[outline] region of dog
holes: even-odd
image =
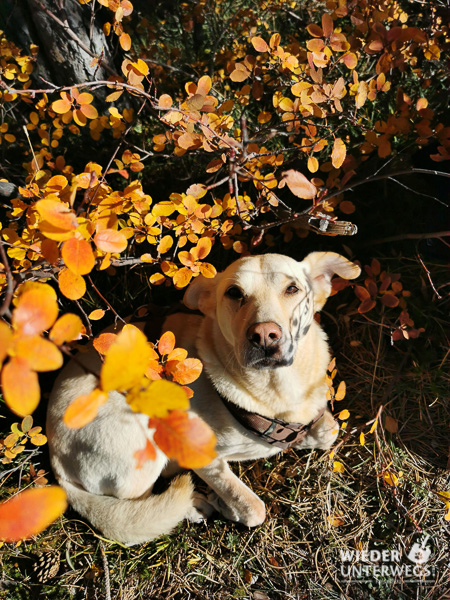
[[[262,524],[266,514],[264,502],[231,471],[229,462],[271,457],[286,447],[328,449],[337,438],[339,427],[327,407],[325,375],[330,358],[326,335],[313,316],[322,309],[331,291],[331,279],[334,273],[347,280],[360,275],[360,268],[340,255],[330,252],[313,252],[300,262],[286,256],[275,254],[241,257],[213,279],[198,276],[186,290],[183,303],[197,312],[169,315],[162,329],[174,332],[178,345],[202,360],[204,368],[201,377],[191,385],[194,392],[189,411],[204,420],[215,431],[217,457],[207,466],[194,471],[212,489],[208,497],[195,493],[189,472],[177,477],[162,494],[151,493],[156,480],[173,470],[174,466],[158,447],[155,459],[146,461],[138,470],[133,454],[144,447],[154,432],[147,427],[148,417],[132,412],[122,394],[113,391],[93,422],[80,429],[68,429],[63,422],[64,411],[75,398],[92,390],[98,381],[92,372],[99,372],[102,361],[94,349],[80,354],[65,367],[57,379],[49,401],[47,431],[52,466],[60,485],[66,490],[70,504],[107,538],[130,545],[145,542],[168,533],[183,519],[199,522],[216,510],[228,519],[252,527]]]

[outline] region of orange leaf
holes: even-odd
[[[334,141],[331,157],[333,167],[337,169],[340,168],[344,161],[346,156],[346,146],[341,138],[336,138]]]
[[[95,258],[90,244],[84,239],[71,238],[64,243],[62,248],[61,255],[66,265],[71,271],[77,275],[85,275],[91,272],[95,264]]]
[[[167,361],[180,361],[186,359],[188,354],[186,350],[182,348],[176,348],[169,353],[168,353],[167,357]]]
[[[292,169],[287,171],[282,174],[283,180],[288,186],[291,192],[296,196],[300,198],[307,199],[314,199],[317,193],[317,189],[315,185],[310,182],[303,174],[295,170]]]
[[[205,236],[200,239],[196,247],[191,250],[191,253],[199,260],[203,260],[209,253],[211,249],[212,245],[211,238]]]
[[[34,336],[18,339],[15,346],[15,356],[25,360],[28,364],[29,368],[38,372],[43,372],[52,371],[60,368],[63,363],[63,357],[61,353],[54,343],[40,336]]]
[[[14,357],[4,366],[1,375],[1,382],[6,403],[12,412],[20,416],[25,416],[30,414],[35,410],[39,403],[40,397],[40,390],[37,374],[29,368],[28,362],[22,358],[18,357]]]
[[[28,489],[0,505],[0,539],[6,542],[15,542],[38,534],[59,517],[67,508],[66,492],[58,486],[48,486],[50,487]]]
[[[168,457],[176,460],[182,468],[200,468],[210,463],[216,456],[215,448],[216,440],[215,435],[208,425],[198,418],[190,418],[186,412],[174,409],[167,418],[150,418],[149,427],[155,428],[154,440],[157,445]]]
[[[66,99],[60,99],[55,101],[54,101],[51,106],[53,111],[59,114],[64,114],[70,110],[72,106],[72,102],[70,100]]]
[[[93,347],[101,354],[105,356],[111,346],[116,340],[118,334],[110,333],[103,333],[93,340]]]
[[[108,394],[98,389],[95,389],[88,394],[82,395],[76,398],[67,408],[63,417],[63,421],[66,426],[72,429],[77,429],[83,427],[93,421],[97,415],[99,407],[106,403],[108,399]]]
[[[74,231],[78,226],[78,222],[75,213],[64,203],[58,200],[45,199],[47,200],[40,200],[34,204],[43,221],[47,222],[54,227],[64,231]]]
[[[9,348],[10,348],[13,334],[12,330],[7,323],[0,319],[0,366],[7,355]]]
[[[56,264],[59,258],[59,250],[58,246],[56,242],[50,239],[43,239],[41,246],[41,252],[44,258],[52,265]]]
[[[168,235],[165,235],[160,241],[157,247],[157,251],[161,254],[165,253],[166,252],[171,248],[173,244],[173,240],[172,236]]]
[[[201,263],[200,267],[200,271],[203,276],[207,278],[214,278],[217,273],[216,269],[212,264],[208,263]]]
[[[131,47],[131,40],[130,36],[126,33],[122,33],[119,38],[119,42],[121,46],[124,51],[129,51]]]
[[[79,338],[83,328],[82,321],[78,316],[71,313],[67,313],[59,318],[53,326],[50,332],[49,337],[57,346],[77,339]]]
[[[32,336],[40,334],[51,327],[57,318],[58,310],[55,291],[49,285],[40,283],[24,289],[17,301],[17,306],[12,315],[12,322],[13,326],[22,336]]]
[[[329,13],[324,13],[322,16],[322,26],[323,34],[325,38],[329,38],[333,32],[333,20]]]
[[[127,390],[140,383],[146,371],[148,363],[151,353],[151,349],[144,334],[138,328],[130,324],[126,324],[122,329],[114,342],[107,351],[100,375],[101,386],[104,391],[118,390],[121,391]]]
[[[148,460],[156,460],[156,451],[154,446],[147,438],[146,442],[146,446],[142,450],[138,450],[134,452],[133,456],[136,461],[136,468],[138,469],[142,468],[143,464]]]
[[[195,358],[187,358],[187,359],[180,361],[171,372],[173,379],[178,383],[184,385],[189,384],[196,380],[200,375],[202,371],[203,366],[200,360]]]
[[[174,350],[175,346],[175,336],[171,331],[167,331],[162,334],[158,343],[158,350],[161,355],[162,356],[170,353]]]
[[[252,38],[251,42],[255,50],[260,53],[269,51],[269,47],[267,43],[264,40],[264,39],[258,36],[256,36]]]
[[[230,75],[230,79],[234,82],[241,82],[248,78],[250,74],[250,72],[245,68],[243,69],[234,69]]]
[[[94,242],[99,250],[105,252],[116,253],[120,253],[124,251],[127,247],[127,240],[125,236],[122,232],[110,229],[106,229],[97,233],[94,238]]]
[[[64,296],[72,300],[78,300],[86,293],[86,283],[82,276],[74,273],[69,268],[64,268],[59,272],[58,281],[59,289]]]
[[[173,276],[173,281],[176,288],[179,289],[187,286],[191,280],[193,275],[192,271],[186,267],[184,267],[175,272]]]
[[[96,309],[89,314],[88,317],[91,320],[100,320],[105,314],[105,310],[101,309]]]

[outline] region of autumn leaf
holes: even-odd
[[[331,157],[333,167],[337,169],[340,168],[344,161],[346,156],[346,146],[341,138],[336,138],[334,141]]]
[[[346,386],[345,381],[341,381],[338,387],[334,398],[337,402],[343,400],[346,394]]]
[[[193,358],[187,358],[178,362],[174,369],[170,371],[171,375],[176,382],[182,385],[186,385],[191,383],[197,379],[200,375],[202,371],[203,366],[200,360]]]
[[[175,383],[162,379],[150,382],[147,388],[129,392],[127,396],[127,401],[133,411],[145,414],[151,417],[167,417],[170,411],[175,410],[187,410],[189,407],[189,401],[183,388]]]
[[[136,468],[141,469],[147,460],[155,460],[157,455],[156,450],[153,444],[147,438],[146,442],[146,446],[141,450],[135,451],[133,456],[136,461]]]
[[[190,418],[186,412],[175,410],[166,418],[150,418],[149,427],[155,428],[154,441],[163,452],[170,458],[176,460],[181,467],[194,469],[203,467],[209,464],[216,456],[215,448],[216,438],[209,426],[197,417]]]
[[[6,322],[0,320],[0,368],[3,361],[7,355],[12,342],[13,332]]]
[[[296,196],[303,199],[314,199],[317,193],[317,189],[315,185],[310,182],[303,174],[295,170],[292,169],[287,171],[282,174],[283,178],[283,182],[287,184],[291,192]]]
[[[269,51],[270,49],[268,45],[264,40],[264,39],[258,36],[256,36],[252,38],[251,42],[253,46],[256,51],[261,53]]]
[[[53,326],[49,334],[49,339],[57,345],[61,345],[79,338],[83,329],[83,325],[81,319],[76,315],[70,313],[66,313],[59,318]]]
[[[104,392],[114,390],[125,391],[140,383],[146,370],[148,361],[150,358],[151,350],[144,334],[134,325],[129,324],[124,326],[113,343],[108,350],[105,357],[105,361],[102,367],[100,376],[101,386]]]
[[[1,382],[6,403],[11,411],[22,417],[33,413],[39,403],[40,397],[40,390],[37,373],[29,368],[28,362],[24,359],[19,357],[13,357],[3,368],[1,374]]]
[[[25,284],[21,293],[19,289],[19,296],[17,302],[17,306],[12,315],[12,326],[23,336],[32,336],[40,334],[51,327],[56,320],[58,313],[58,309],[55,290],[46,284],[39,283],[27,288]]]
[[[122,232],[110,229],[106,229],[97,233],[94,237],[94,242],[99,250],[110,253],[120,253],[124,251],[127,247],[128,242],[125,236]]]
[[[66,265],[71,271],[77,275],[85,275],[91,272],[95,264],[95,258],[90,244],[86,240],[74,238],[72,238],[63,243],[61,255]]]
[[[81,395],[74,400],[67,408],[63,417],[63,421],[66,426],[72,429],[77,429],[83,427],[93,421],[97,415],[99,407],[106,403],[108,399],[108,394],[98,389],[95,389],[88,394]]]
[[[74,300],[80,299],[86,293],[86,284],[84,279],[82,276],[72,272],[69,268],[64,268],[59,272],[58,281],[59,288],[62,294],[69,299]]]
[[[105,356],[111,346],[116,340],[118,334],[110,333],[103,333],[93,340],[93,347],[101,354]]]
[[[35,536],[42,531],[58,518],[67,509],[67,502],[65,490],[57,486],[27,489],[16,496],[0,504],[0,540],[7,542],[15,542]]]
[[[343,464],[342,463],[338,461],[334,461],[333,464],[333,472],[343,473],[345,472],[345,468]]]
[[[162,356],[170,353],[174,350],[175,346],[175,336],[171,331],[167,331],[162,334],[158,343],[158,350],[161,355]]]
[[[64,203],[58,200],[45,199],[36,202],[35,206],[43,221],[45,221],[57,229],[70,232],[75,230],[78,226],[78,222],[75,213]]]
[[[22,337],[16,341],[14,352],[15,356],[24,360],[28,363],[29,368],[38,372],[44,372],[59,369],[63,363],[63,357],[61,353],[54,343],[40,336],[34,336],[30,337]]]

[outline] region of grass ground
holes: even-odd
[[[0,548],[0,599],[87,599],[222,600],[236,598],[259,600],[330,600],[334,599],[371,600],[450,599],[450,522],[445,520],[445,504],[438,492],[450,491],[448,379],[444,370],[449,349],[444,327],[448,326],[448,300],[437,300],[420,265],[408,259],[389,265],[390,258],[379,256],[392,269],[400,270],[405,287],[414,291],[408,303],[417,325],[426,329],[419,339],[389,343],[389,313],[374,309],[369,320],[356,312],[353,292],[348,289],[329,301],[322,319],[338,358],[339,376],[347,383],[347,397],[335,405],[336,412],[348,408],[350,416],[346,430],[342,431],[332,460],[327,452],[289,450],[270,460],[234,466],[239,475],[265,502],[269,513],[263,526],[250,530],[217,517],[200,526],[182,523],[172,535],[131,549],[102,539],[71,510],[40,536],[15,546],[10,544]],[[10,465],[1,465],[1,495],[6,498],[29,481],[31,467],[49,469],[45,448],[23,453]],[[414,543],[421,540],[419,532],[429,536],[426,543],[433,553],[422,569],[406,558]],[[390,551],[375,562],[350,560],[350,551]],[[444,269],[431,261],[427,264],[443,297],[446,290]],[[37,566],[46,560],[50,566],[38,582]],[[7,434],[12,419],[8,417],[0,422],[3,435]],[[396,575],[382,570],[382,566],[402,570]],[[392,559],[391,550],[400,550],[400,560]],[[378,415],[377,428],[370,434],[369,430]],[[360,432],[365,433],[365,445],[361,445]]]

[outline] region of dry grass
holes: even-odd
[[[348,318],[348,306],[337,308],[343,299],[328,308],[334,323],[323,321],[334,339],[341,375],[347,382],[347,396],[335,409],[349,408],[351,415],[346,432],[342,434],[335,458],[344,465],[344,473],[333,472],[328,453],[287,451],[270,460],[235,466],[240,476],[267,504],[268,516],[263,526],[251,530],[218,518],[201,525],[181,524],[173,535],[131,549],[103,540],[71,511],[38,538],[15,546],[5,545],[0,551],[3,574],[0,584],[0,599],[53,598],[188,600],[218,600],[236,598],[257,600],[348,599],[398,600],[450,598],[449,522],[444,520],[444,504],[435,492],[449,489],[449,425],[448,381],[442,373],[447,351],[442,331],[446,320],[445,303],[430,303],[429,295],[423,298],[423,306],[430,306],[424,326],[428,329],[421,340],[401,343],[392,348],[382,327],[367,322],[358,315]],[[420,527],[433,539],[433,576],[424,581],[412,582],[407,576],[377,577],[370,573],[365,582],[351,582],[342,573],[340,551],[360,549],[400,549]],[[35,583],[33,564],[46,549],[61,560],[57,574],[43,584]],[[22,467],[3,480],[2,494],[7,497],[27,471],[27,460]],[[388,485],[381,475],[388,468],[399,477],[399,486]],[[376,431],[369,435],[370,421],[381,414]],[[359,432],[367,433],[365,446],[360,445]],[[409,562],[402,554],[402,564]]]

